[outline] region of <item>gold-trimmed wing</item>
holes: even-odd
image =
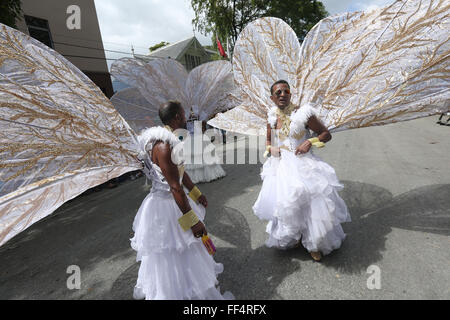
[[[16,30],[0,24],[0,245],[35,222],[48,215],[61,205],[90,188],[105,182],[126,172],[141,168],[141,164],[134,158],[137,154],[137,143],[135,134],[96,85],[91,82],[84,74],[59,54],[36,40]]]
[[[422,117],[449,110],[450,56],[449,32],[450,28],[450,2],[443,0],[403,0],[386,7],[368,12],[356,12],[329,17],[322,20],[308,33],[300,48],[294,32],[285,22],[276,18],[261,18],[251,23],[243,30],[236,43],[233,64],[235,79],[241,89],[245,111],[263,120],[267,119],[267,112],[272,103],[269,90],[270,85],[282,78],[290,83],[293,103],[300,106],[308,104],[315,106],[320,118],[331,131],[392,123]],[[244,123],[237,126],[232,123],[239,115],[234,112],[227,121],[227,113],[221,115],[220,128],[225,129],[237,128],[244,135],[247,128]],[[243,120],[248,114],[243,114]]]
[[[279,79],[283,79],[291,83],[291,89],[294,98],[300,96],[296,88],[297,72],[299,60],[300,46],[295,33],[285,22],[277,18],[260,18],[246,26],[237,39],[233,55],[233,71],[235,81],[238,85],[242,102],[240,106],[234,110],[218,115],[207,123],[213,126],[229,131],[245,134],[261,132],[265,132],[266,126],[267,113],[272,103],[270,99],[270,86]]]
[[[224,113],[219,113],[212,119],[208,121],[208,124],[216,128],[222,129],[231,132],[240,133],[248,135],[266,135],[266,120],[263,118],[257,116],[253,113],[248,112],[249,106],[240,105]]]
[[[323,19],[309,32],[302,45],[299,74],[300,106],[310,102],[319,104],[321,119],[332,131],[387,124],[431,115],[449,110],[450,88],[450,2],[443,0],[410,0],[408,1],[397,1],[387,7],[367,12],[359,12],[344,14]]]

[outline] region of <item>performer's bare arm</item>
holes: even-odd
[[[190,191],[195,187],[195,185],[191,180],[189,176],[185,171],[183,177],[182,181],[183,185]]]
[[[269,123],[267,123],[267,131],[266,146],[272,145],[271,144],[271,127]]]
[[[166,143],[160,142],[156,143],[152,150],[152,161],[161,168],[162,173],[166,179],[170,187],[170,189],[177,204],[183,214],[190,212],[191,208],[186,195],[179,181],[179,174],[177,166],[172,162],[171,157],[171,152],[170,145]],[[207,234],[206,228],[203,223],[200,221],[191,228],[194,236],[200,233]]]
[[[182,181],[183,185],[190,191],[195,187],[195,185],[191,180],[189,176],[185,171],[183,177]],[[206,198],[203,194],[198,198],[198,202],[199,202],[206,208],[208,203]]]
[[[266,146],[271,145],[272,141],[272,129],[269,123],[267,125],[267,131]],[[278,157],[280,153],[280,151],[279,147],[275,146],[271,146],[270,151],[271,155]]]
[[[315,132],[318,136],[318,139],[322,142],[327,142],[331,139],[331,135],[327,128],[314,116],[311,116],[308,121],[307,124],[308,128]],[[311,147],[311,142],[307,140],[306,139],[303,143],[298,146],[295,152],[295,154],[303,153],[307,153]]]

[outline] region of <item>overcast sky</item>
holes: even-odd
[[[172,43],[186,39],[194,35],[192,24],[194,13],[190,5],[190,0],[95,0],[96,9],[105,50],[113,50],[131,52],[131,44],[135,48],[135,53],[148,54],[149,47],[162,41],[166,41]],[[322,0],[327,10],[331,15],[346,12],[370,9],[383,6],[393,2],[395,0]],[[195,32],[195,35],[203,46],[211,43],[211,37]],[[107,58],[118,58],[131,55],[106,52]],[[107,65],[111,65],[111,59]]]

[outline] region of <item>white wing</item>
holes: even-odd
[[[332,130],[338,130],[378,125],[422,117],[449,110],[449,71],[450,51],[449,46],[450,2],[443,0],[405,0],[396,2],[385,8],[368,12],[359,12],[331,17],[321,21],[309,32],[300,49],[294,33],[284,22],[276,18],[262,18],[248,25],[241,34],[236,44],[233,64],[235,77],[243,93],[243,102],[245,111],[266,120],[268,109],[271,105],[269,86],[277,80],[284,79],[290,83],[293,103],[301,106],[308,104],[316,106],[320,119]],[[232,127],[231,121],[238,116],[235,112],[228,121],[226,112],[221,119],[222,128]],[[243,124],[238,127],[239,133],[245,133],[247,127]]]
[[[227,61],[221,60],[203,64],[195,68],[189,73],[186,85],[186,95],[189,99],[193,114],[201,121],[206,121],[216,114],[230,109],[236,106],[240,103],[234,83],[231,63]]]
[[[235,46],[233,56],[233,69],[235,81],[239,86],[242,103],[239,107],[223,114],[219,114],[208,123],[216,127],[226,130],[244,134],[265,132],[266,126],[267,112],[273,103],[270,99],[270,87],[275,81],[283,79],[289,82],[294,99],[298,100],[299,92],[296,87],[297,83],[297,72],[299,60],[300,46],[295,33],[285,22],[277,18],[260,18],[249,24],[240,34]]]
[[[212,119],[208,121],[208,124],[214,127],[228,131],[250,135],[266,135],[266,120],[263,118],[257,116],[253,113],[247,111],[249,107],[241,105],[223,113],[219,113]]]
[[[321,21],[309,32],[302,45],[301,59],[298,77],[300,82],[300,106],[311,102],[318,103],[322,121],[332,130],[338,130],[379,125],[422,117],[449,110],[450,86],[450,1],[410,0],[398,1],[387,7],[369,12],[359,12],[331,17]]]
[[[126,83],[132,87],[138,88],[140,92],[157,111],[161,105],[169,100],[177,100],[181,102],[187,114],[189,114],[189,100],[185,93],[185,88],[188,75],[185,67],[175,60],[171,59],[157,59],[146,63],[137,59],[123,58],[114,62],[111,67],[111,74],[120,81]]]
[[[80,71],[68,61],[57,53],[39,42],[15,30],[0,24],[0,245],[35,222],[48,215],[62,204],[90,188],[129,171],[138,169],[142,166],[135,159],[137,150],[135,134],[99,89]]]
[[[115,93],[111,98],[111,102],[116,109],[127,122],[135,132],[139,133],[143,129],[155,126],[162,126],[157,109],[147,101],[137,88],[127,88]]]

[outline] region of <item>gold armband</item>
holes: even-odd
[[[189,196],[193,201],[197,202],[197,201],[202,194],[200,190],[196,187],[198,186],[194,186],[194,188],[190,191],[188,195],[189,195]]]
[[[265,157],[263,158],[267,158],[268,157],[270,153],[271,145],[268,145],[267,147],[266,145],[266,149],[263,156]]]
[[[310,141],[313,147],[314,146],[318,148],[320,148],[325,146],[325,143],[321,142],[317,137],[313,137],[315,138],[311,138],[307,140]]]
[[[183,231],[187,231],[188,230],[193,226],[199,222],[199,218],[198,218],[193,210],[190,210],[190,211],[184,214],[183,215],[183,216],[178,219],[178,221]]]

